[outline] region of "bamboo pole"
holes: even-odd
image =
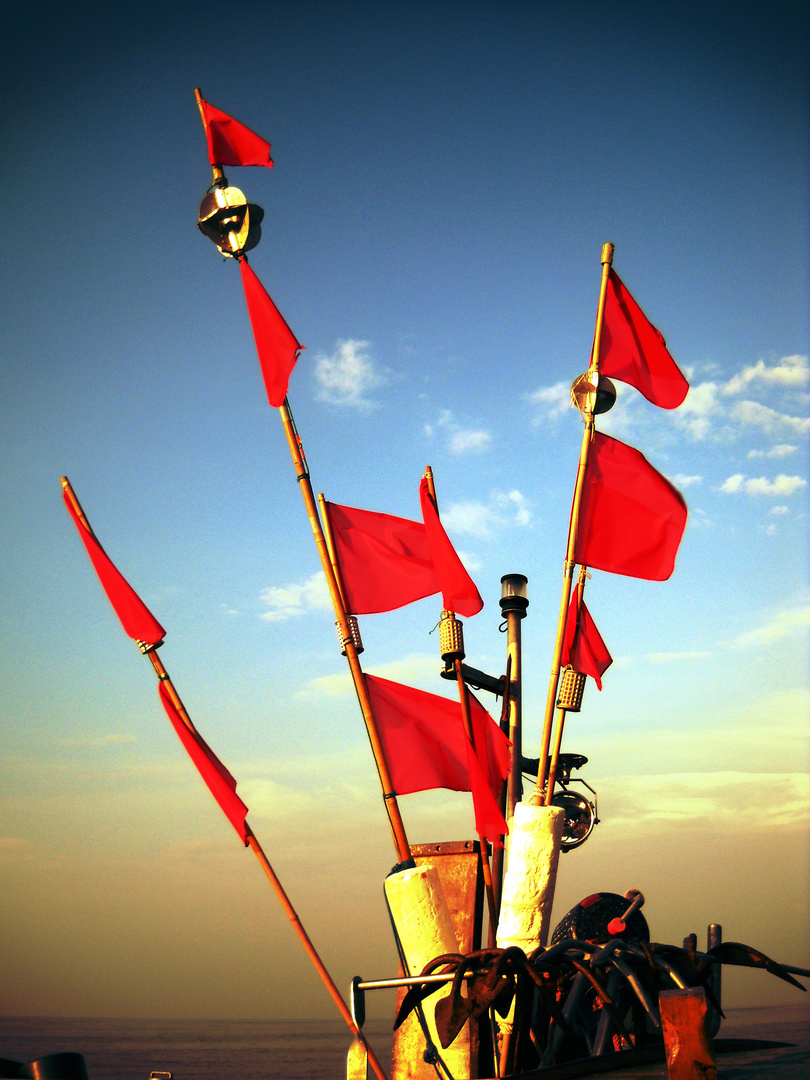
[[[544,789],[547,803],[553,793],[546,789],[546,777],[559,678],[561,656],[574,567],[574,561],[582,493],[590,448],[594,431],[594,416],[591,408],[583,412],[584,428],[569,526],[566,554],[563,571],[563,583],[550,679],[547,697],[536,787],[532,800],[536,805],[543,802]],[[588,372],[598,376],[600,347],[608,280],[615,246],[608,243],[603,245],[601,255],[602,275],[593,345]],[[552,764],[556,768],[556,760],[559,754],[559,743]]]
[[[353,1018],[329,973],[319,956],[271,865],[249,825],[245,822],[246,844],[252,848],[305,949],[334,1002],[353,1034],[364,1043],[373,1069],[379,1080],[387,1080],[386,1074]],[[138,642],[139,649],[148,656],[160,683],[164,685],[175,710],[190,733],[197,737],[201,737],[190,717],[157,651],[162,642],[148,645]],[[67,478],[63,476],[62,484],[82,524],[96,541],[101,546]]]
[[[376,724],[371,703],[339,587],[330,557],[317,508],[301,439],[295,426],[288,399],[286,397],[279,410],[298,481],[329,590],[340,634],[380,780],[385,805],[399,862],[405,862],[411,859],[410,849]]]
[[[343,998],[319,956],[279,880],[258,841],[246,822],[246,832],[249,845],[254,852],[303,946],[347,1025],[355,1036],[364,1043],[372,1069],[380,1080],[387,1080],[386,1074],[360,1028],[355,1022]]]
[[[488,840],[482,835],[478,833],[481,856],[482,872],[487,899],[489,919],[489,946],[494,949],[497,935],[497,912],[489,854]],[[456,658],[454,665],[461,709],[462,722],[465,735],[475,756],[475,739],[471,716],[467,685],[463,678],[461,658]],[[432,468],[428,464],[425,471],[429,494],[438,514],[438,509]],[[445,616],[455,619],[455,613],[448,611]]]

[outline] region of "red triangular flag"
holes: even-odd
[[[575,671],[591,676],[595,680],[598,690],[602,688],[601,677],[613,661],[605,644],[583,600],[578,604],[578,589],[575,588],[569,605],[561,657],[562,666],[571,665]]]
[[[682,496],[670,482],[653,468],[639,451],[613,438],[596,432],[590,449],[583,487],[574,561],[579,564],[614,573],[651,580],[665,580],[671,576],[687,518],[687,508]]]
[[[64,500],[107,596],[127,634],[136,640],[149,644],[155,644],[163,640],[166,632],[111,561],[88,525],[82,519],[72,497],[72,489],[66,477],[62,479]]]
[[[227,769],[219,760],[198,732],[191,731],[184,722],[173,702],[164,682],[159,682],[160,697],[169,718],[182,743],[212,794],[244,843],[247,844],[245,819],[249,810],[236,793],[236,782]]]
[[[503,780],[509,773],[509,741],[489,714],[473,696],[469,695],[476,750],[474,755],[464,731],[459,702],[374,676],[365,675],[377,727],[394,789],[401,795],[436,788],[473,792],[477,833],[495,842],[506,832],[506,825],[498,805]]]
[[[423,517],[433,561],[440,584],[445,609],[470,617],[482,609],[483,601],[475,585],[455,551],[442,525],[434,502],[431,496],[427,479],[423,477],[420,486],[420,499]]]
[[[247,257],[240,258],[240,266],[248,311],[269,402],[272,407],[281,407],[287,394],[290,376],[302,347],[259,280],[248,264]]]
[[[271,144],[266,141],[244,125],[204,100],[200,99],[204,117],[210,165],[247,166],[257,166],[274,167],[270,155]]]
[[[619,379],[634,386],[653,404],[666,409],[676,408],[682,403],[690,386],[665,346],[665,340],[658,330],[651,324],[612,268],[609,274],[601,338],[599,370],[601,374]]]
[[[343,586],[347,611],[355,615],[377,613],[393,610],[439,591],[439,584],[433,564],[424,524],[407,519],[327,502],[326,510],[333,538]]]

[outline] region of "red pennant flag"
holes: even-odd
[[[245,819],[249,810],[236,793],[236,782],[227,769],[219,760],[201,736],[187,727],[174,704],[164,682],[159,682],[160,697],[171,723],[200,774],[222,810],[237,832],[245,845],[247,843]]]
[[[595,681],[598,689],[602,688],[601,677],[613,661],[605,644],[583,601],[577,603],[579,589],[574,589],[568,611],[561,660],[563,666],[571,666],[576,671],[592,677]]]
[[[247,166],[257,166],[274,167],[270,155],[271,144],[259,136],[240,122],[200,98],[204,117],[210,165]]]
[[[111,561],[86,522],[80,514],[67,478],[62,478],[63,498],[109,600],[121,622],[125,632],[136,640],[151,644],[156,644],[165,638],[165,631]]]
[[[442,525],[434,502],[431,496],[427,479],[423,477],[420,486],[420,500],[425,527],[433,561],[440,584],[445,609],[470,617],[482,609],[483,601],[474,583],[461,562]]]
[[[347,610],[354,615],[377,613],[393,610],[439,591],[439,583],[433,563],[424,524],[407,519],[327,502],[326,510],[333,538],[344,591]]]
[[[272,407],[281,407],[286,396],[290,377],[302,347],[259,280],[248,264],[247,257],[240,258],[240,265],[247,306],[269,402]]]
[[[509,773],[509,741],[487,711],[470,694],[470,707],[476,750],[474,754],[463,728],[460,703],[375,676],[365,675],[376,723],[394,788],[399,795],[437,788],[446,788],[459,791],[473,791],[477,833],[495,842],[506,832],[506,824],[498,804],[503,780]]]
[[[665,580],[671,576],[687,518],[687,508],[682,496],[669,481],[653,468],[639,451],[615,439],[596,432],[591,445],[584,480],[574,562],[613,573],[651,580]]]
[[[600,347],[600,373],[634,385],[653,405],[668,409],[676,408],[682,403],[690,386],[665,346],[665,340],[658,330],[651,324],[612,268],[609,274]]]

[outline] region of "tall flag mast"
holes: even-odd
[[[63,498],[104,589],[127,634],[133,638],[143,654],[147,655],[157,675],[160,698],[171,723],[207,786],[246,847],[251,847],[304,948],[341,1015],[354,1035],[356,1044],[361,1044],[378,1080],[387,1080],[386,1074],[347,1006],[312,942],[263,849],[247,821],[248,808],[236,793],[237,783],[196,729],[157,651],[165,639],[165,631],[109,558],[97,538],[67,477],[62,477]]]
[[[314,495],[302,440],[295,424],[287,393],[290,376],[302,347],[248,263],[245,252],[258,242],[258,236],[250,224],[251,214],[255,222],[257,207],[248,203],[241,191],[228,185],[221,165],[272,165],[269,157],[270,145],[239,122],[206,103],[197,87],[195,94],[207,140],[210,162],[214,172],[213,182],[200,207],[199,227],[225,255],[239,261],[248,310],[269,404],[279,409],[284,431],[334,609],[342,652],[347,660],[382,787],[383,800],[399,862],[409,862],[411,853],[364,676],[358,657],[362,647],[356,622],[347,615],[327,546]]]
[[[669,409],[679,407],[688,392],[688,383],[666,348],[664,338],[646,317],[612,267],[614,245],[606,243],[601,252],[602,275],[592,352],[588,372],[576,379],[571,388],[572,403],[579,409],[584,425],[563,570],[563,585],[544,721],[534,803],[551,804],[566,712],[579,710],[585,674],[591,674],[598,682],[612,659],[585,606],[583,596],[589,567],[650,580],[664,580],[671,575],[687,518],[687,508],[680,493],[636,449],[595,431],[595,416],[612,408],[616,394],[608,375],[634,385],[652,404]],[[570,597],[575,565],[581,566],[575,596]],[[555,709],[558,719],[553,749],[549,760]],[[567,661],[566,676],[558,693],[562,660]]]

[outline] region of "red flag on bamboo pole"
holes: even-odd
[[[69,513],[75,524],[104,590],[126,633],[137,641],[141,641],[147,644],[156,644],[164,639],[166,632],[108,557],[91,528],[66,477],[62,477],[63,497]]]
[[[394,787],[399,795],[437,788],[473,792],[477,833],[494,842],[506,832],[506,824],[497,802],[503,780],[509,773],[509,741],[496,723],[474,696],[470,694],[470,709],[476,748],[475,754],[464,732],[459,702],[374,676],[366,675],[366,682]]]
[[[687,518],[687,508],[682,496],[668,480],[655,470],[638,450],[596,431],[590,448],[583,486],[574,558],[575,563],[618,574],[650,580],[665,580],[671,576]]]
[[[203,115],[209,154],[210,165],[247,166],[257,166],[274,167],[270,155],[271,144],[243,124],[199,97],[200,105]]]
[[[575,588],[569,605],[561,657],[562,666],[571,665],[575,671],[591,676],[595,680],[598,690],[602,688],[601,677],[613,661],[611,656],[583,600],[578,602],[579,590]]]
[[[244,255],[239,261],[249,316],[252,327],[262,373],[270,405],[274,407],[281,407],[287,394],[290,377],[302,347],[258,278],[249,265]]]
[[[164,682],[160,682],[158,686],[161,700],[171,723],[192,760],[210,791],[244,843],[247,844],[246,826],[245,821],[248,809],[236,793],[236,782],[227,769],[219,760],[199,733],[189,728],[181,717]]]
[[[441,523],[436,506],[431,496],[427,478],[423,477],[420,484],[420,500],[424,523],[432,558],[440,584],[444,608],[468,617],[475,615],[483,606],[483,601],[473,581],[463,565],[451,543]]]
[[[649,321],[613,269],[609,273],[601,337],[599,368],[600,373],[634,385],[652,404],[668,409],[676,408],[682,403],[689,389],[689,384],[667,349],[663,336]]]

